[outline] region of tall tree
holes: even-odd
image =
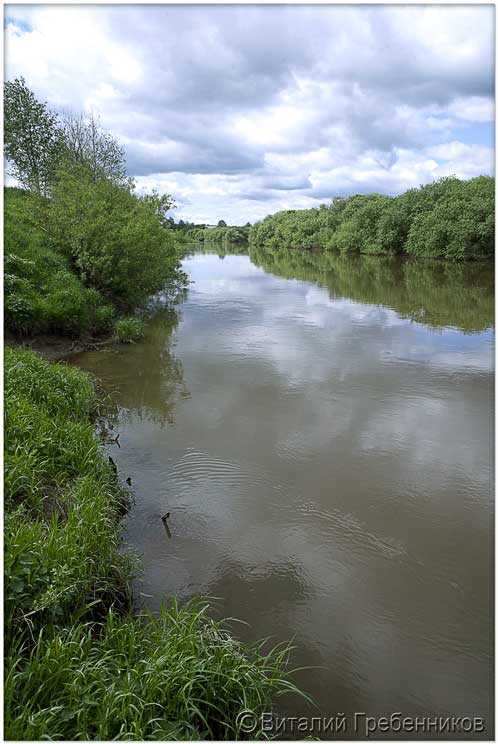
[[[89,171],[93,183],[102,178],[106,178],[115,183],[124,185],[127,181],[126,170],[126,159],[124,149],[112,135],[103,130],[98,119],[92,114],[87,115],[66,113],[62,118],[62,127],[66,152],[71,161],[76,165],[83,166]]]
[[[46,195],[50,190],[61,153],[62,133],[55,114],[50,111],[46,103],[38,101],[33,93],[28,87],[23,77],[4,83],[4,143],[5,155],[8,162],[8,172],[16,178],[22,186],[31,189],[39,194]]]

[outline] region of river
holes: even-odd
[[[297,674],[296,681],[315,697],[319,708],[311,710],[301,701],[287,704],[295,715],[332,716],[337,713],[483,716],[492,727],[493,621],[493,501],[492,482],[494,301],[492,267],[398,262],[379,258],[345,259],[309,253],[218,255],[215,251],[188,255],[182,265],[193,281],[176,315],[160,311],[150,324],[143,343],[80,355],[73,361],[97,375],[119,404],[119,446],[111,450],[123,478],[131,476],[135,502],[126,520],[126,546],[141,554],[145,571],[136,591],[141,603],[155,611],[168,595],[217,597],[215,613],[244,620],[232,628],[244,641],[270,636],[276,641],[294,639],[294,664],[312,667]],[[170,539],[159,516],[169,510]]]

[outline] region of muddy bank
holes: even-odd
[[[94,350],[113,343],[113,336],[101,337],[97,339],[90,336],[74,338],[52,334],[42,334],[32,337],[18,337],[8,331],[5,331],[4,338],[5,345],[20,348],[26,348],[37,352],[44,358],[50,361],[56,361],[63,360],[75,354],[85,351]]]

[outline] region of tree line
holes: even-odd
[[[271,250],[283,248],[321,248],[347,253],[386,254],[407,254],[412,256],[442,258],[454,260],[489,258],[494,253],[494,177],[480,176],[466,181],[453,177],[442,178],[431,184],[411,189],[396,197],[374,194],[334,198],[330,204],[311,209],[282,211],[267,217],[251,227],[249,235],[250,245]]]
[[[116,138],[104,130],[93,115],[54,112],[31,91],[23,77],[4,83],[5,132],[4,147],[8,173],[14,177],[20,188],[6,190],[5,209],[5,313],[7,326],[16,332],[50,331],[68,333],[79,331],[106,332],[120,314],[132,312],[156,292],[181,281],[177,251],[168,213],[174,205],[170,195],[154,193],[145,195],[137,193],[135,182],[126,173],[126,154]]]
[[[248,244],[250,225],[249,223],[243,226],[229,226],[221,219],[216,227],[196,226],[185,231],[184,235],[187,242],[192,242],[202,244],[220,244],[224,246],[229,245],[244,245]]]

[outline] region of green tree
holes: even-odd
[[[88,169],[91,178],[95,183],[98,179],[106,178],[115,183],[122,184],[127,183],[126,166],[126,158],[124,149],[111,134],[102,129],[98,120],[93,114],[87,115],[66,113],[62,118],[62,130],[66,157],[76,166],[84,166]]]
[[[69,259],[84,283],[101,291],[122,308],[130,308],[141,304],[152,294],[163,288],[168,282],[176,279],[178,262],[174,240],[170,230],[163,222],[162,217],[168,197],[155,194],[139,197],[130,186],[123,186],[104,179],[94,182],[85,167],[59,173],[52,197],[47,207],[47,230],[53,242]]]
[[[368,253],[380,253],[381,249],[377,240],[377,226],[383,212],[388,206],[390,201],[389,197],[374,194],[367,196],[355,196],[350,199],[342,212],[342,219],[332,239],[332,246],[344,252],[358,251]]]
[[[494,249],[494,179],[485,176],[481,176],[465,182],[460,181],[453,183],[444,196],[438,200],[432,209],[418,214],[411,226],[406,245],[407,252],[414,255],[440,257],[457,260],[490,256]]]
[[[439,256],[454,260],[491,256],[494,250],[494,179],[484,176],[464,182],[453,176],[440,179],[432,183],[406,192],[395,198],[376,194],[334,198],[331,204],[310,209],[282,211],[267,217],[250,228],[249,243],[254,248],[263,248],[269,251],[317,247],[349,253],[354,252],[388,254],[409,253],[420,256]]]
[[[10,174],[14,176],[23,187],[28,188],[39,194],[45,195],[49,193],[62,150],[63,136],[55,114],[50,111],[46,103],[39,102],[26,84],[25,78],[21,77],[4,83],[4,148]]]

